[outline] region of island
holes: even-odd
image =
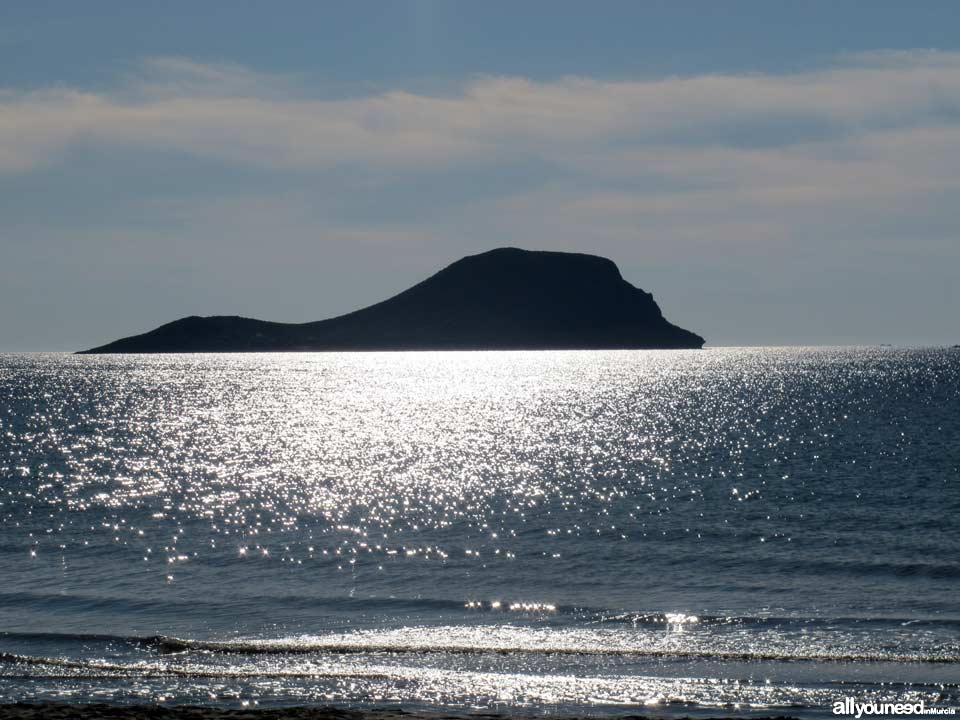
[[[139,335],[127,337],[81,352],[85,354],[307,351],[470,350],[617,349],[700,349],[705,341],[701,336],[667,322],[652,295],[626,282],[612,260],[587,254],[501,248],[460,259],[420,283],[387,300],[335,318],[298,324],[273,322],[235,316],[185,317]]]

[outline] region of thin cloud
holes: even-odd
[[[177,152],[269,169],[311,170],[352,163],[396,167],[454,163],[518,152],[560,159],[571,152],[586,153],[660,146],[730,147],[746,150],[830,141],[871,131],[909,128],[955,121],[960,113],[960,53],[902,53],[855,57],[849,65],[790,75],[710,75],[642,81],[610,82],[578,77],[539,83],[520,78],[482,78],[466,84],[458,95],[442,97],[399,91],[329,101],[310,97],[303,80],[263,75],[235,65],[209,65],[182,58],[151,58],[136,81],[112,94],[63,88],[0,94],[0,172],[16,173],[56,163],[68,147],[82,144],[158,152]]]

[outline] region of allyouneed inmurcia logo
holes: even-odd
[[[847,697],[840,701],[836,701],[833,705],[833,714],[838,715],[852,715],[858,719],[865,715],[954,715],[958,712],[956,707],[926,707],[924,701],[913,703],[873,702],[859,703],[852,697]]]

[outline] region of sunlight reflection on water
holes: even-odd
[[[3,650],[34,657],[88,652],[84,634],[99,633],[123,662],[158,662],[136,639],[158,635],[286,646],[321,654],[336,646],[356,672],[397,660],[376,696],[464,702],[603,703],[679,697],[707,704],[732,696],[724,683],[736,676],[757,687],[754,694],[811,699],[789,682],[798,674],[815,683],[837,671],[786,671],[778,664],[801,660],[874,664],[872,671],[842,670],[867,686],[900,677],[947,682],[960,647],[958,511],[960,356],[944,349],[889,350],[859,348],[617,352],[399,353],[182,356],[3,356],[0,365],[0,454],[0,561]],[[280,657],[210,661],[284,673],[311,660]],[[55,642],[30,637],[39,628],[63,635]],[[285,683],[283,693],[310,693],[306,685]],[[687,680],[667,677],[685,662]],[[429,669],[421,654],[445,658]],[[891,506],[923,510],[890,515]],[[201,662],[195,645],[184,662]],[[155,673],[144,689],[162,686]],[[473,659],[450,657],[468,649]]]

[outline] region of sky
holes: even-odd
[[[653,293],[668,319],[705,337],[709,345],[960,344],[960,2],[562,2],[216,2],[56,2],[5,0],[0,6],[0,351],[76,350],[134,334],[186,315],[230,314],[295,323],[326,318],[386,299],[462,256],[502,246],[595,253],[615,260],[628,282]]]

